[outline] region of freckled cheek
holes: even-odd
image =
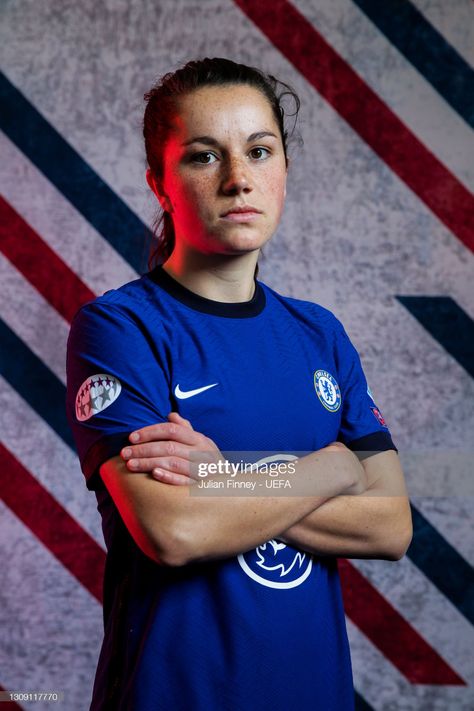
[[[279,214],[282,211],[285,199],[285,178],[280,175],[270,174],[266,177],[263,187],[266,195],[271,197],[274,208]]]

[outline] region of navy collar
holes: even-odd
[[[190,308],[201,312],[219,316],[235,318],[244,318],[256,316],[262,312],[266,304],[266,300],[265,293],[259,281],[254,278],[255,288],[254,295],[249,301],[241,302],[222,302],[206,298],[190,290],[177,281],[159,265],[146,275],[162,288],[171,296]]]

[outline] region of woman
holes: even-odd
[[[108,551],[104,590],[105,634],[94,686],[91,709],[154,711],[353,709],[352,673],[336,561],[337,556],[400,559],[411,539],[411,522],[401,468],[388,428],[372,399],[358,357],[340,322],[327,310],[315,304],[282,296],[256,279],[258,253],[276,230],[283,207],[288,166],[287,134],[275,80],[257,70],[222,58],[191,62],[164,78],[147,96],[144,130],[148,164],[147,181],[163,208],[162,264],[140,279],[108,293],[82,308],[74,320],[68,346],[68,413],[89,489],[96,491]],[[290,491],[264,490],[276,475],[258,472],[214,474],[208,464],[225,463],[227,451],[247,455],[240,461],[285,463]],[[254,487],[248,496],[231,490],[236,481]],[[225,482],[225,496],[211,495],[221,482]]]

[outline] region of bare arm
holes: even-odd
[[[318,492],[307,496],[255,496],[249,497],[227,496],[202,496],[190,495],[190,485],[175,486],[153,479],[147,474],[137,471],[130,471],[120,457],[114,457],[102,465],[100,474],[134,540],[147,556],[165,565],[181,565],[191,562],[231,556],[250,549],[276,536],[319,507],[330,498],[359,484],[361,466],[352,453],[320,450],[298,460],[295,464],[296,474],[302,491]],[[186,439],[184,430],[175,427],[171,435],[177,439]],[[192,441],[197,434],[191,428],[188,441]],[[166,424],[154,426],[166,433]],[[197,449],[204,448],[202,443],[189,445]],[[256,476],[248,474],[249,481]]]
[[[374,455],[362,461],[368,480],[368,489],[363,493],[356,496],[340,496],[327,501],[322,505],[279,535],[281,540],[318,555],[329,555],[352,558],[372,558],[398,560],[405,554],[412,537],[412,523],[409,503],[406,492],[403,474],[397,453],[391,450]]]

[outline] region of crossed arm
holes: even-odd
[[[328,555],[350,558],[374,558],[392,560],[399,560],[405,553],[411,541],[412,535],[412,525],[410,507],[406,491],[403,474],[397,453],[392,450],[371,455],[361,463],[367,476],[367,489],[357,495],[342,495],[329,499],[325,503],[283,532],[279,537],[285,542],[318,555]]]
[[[403,556],[411,540],[412,531],[410,510],[398,456],[392,451],[378,453],[360,462],[352,452],[339,442],[299,459],[295,465],[299,483],[307,496],[193,496],[190,488],[197,485],[190,468],[190,452],[205,451],[217,461],[222,455],[212,440],[193,430],[191,424],[176,413],[169,413],[169,422],[145,428],[130,436],[131,445],[123,449],[120,457],[115,457],[102,465],[100,473],[132,536],[146,554],[161,564],[178,565],[230,556],[250,549],[272,538],[277,538],[298,548],[320,555],[397,560]]]

